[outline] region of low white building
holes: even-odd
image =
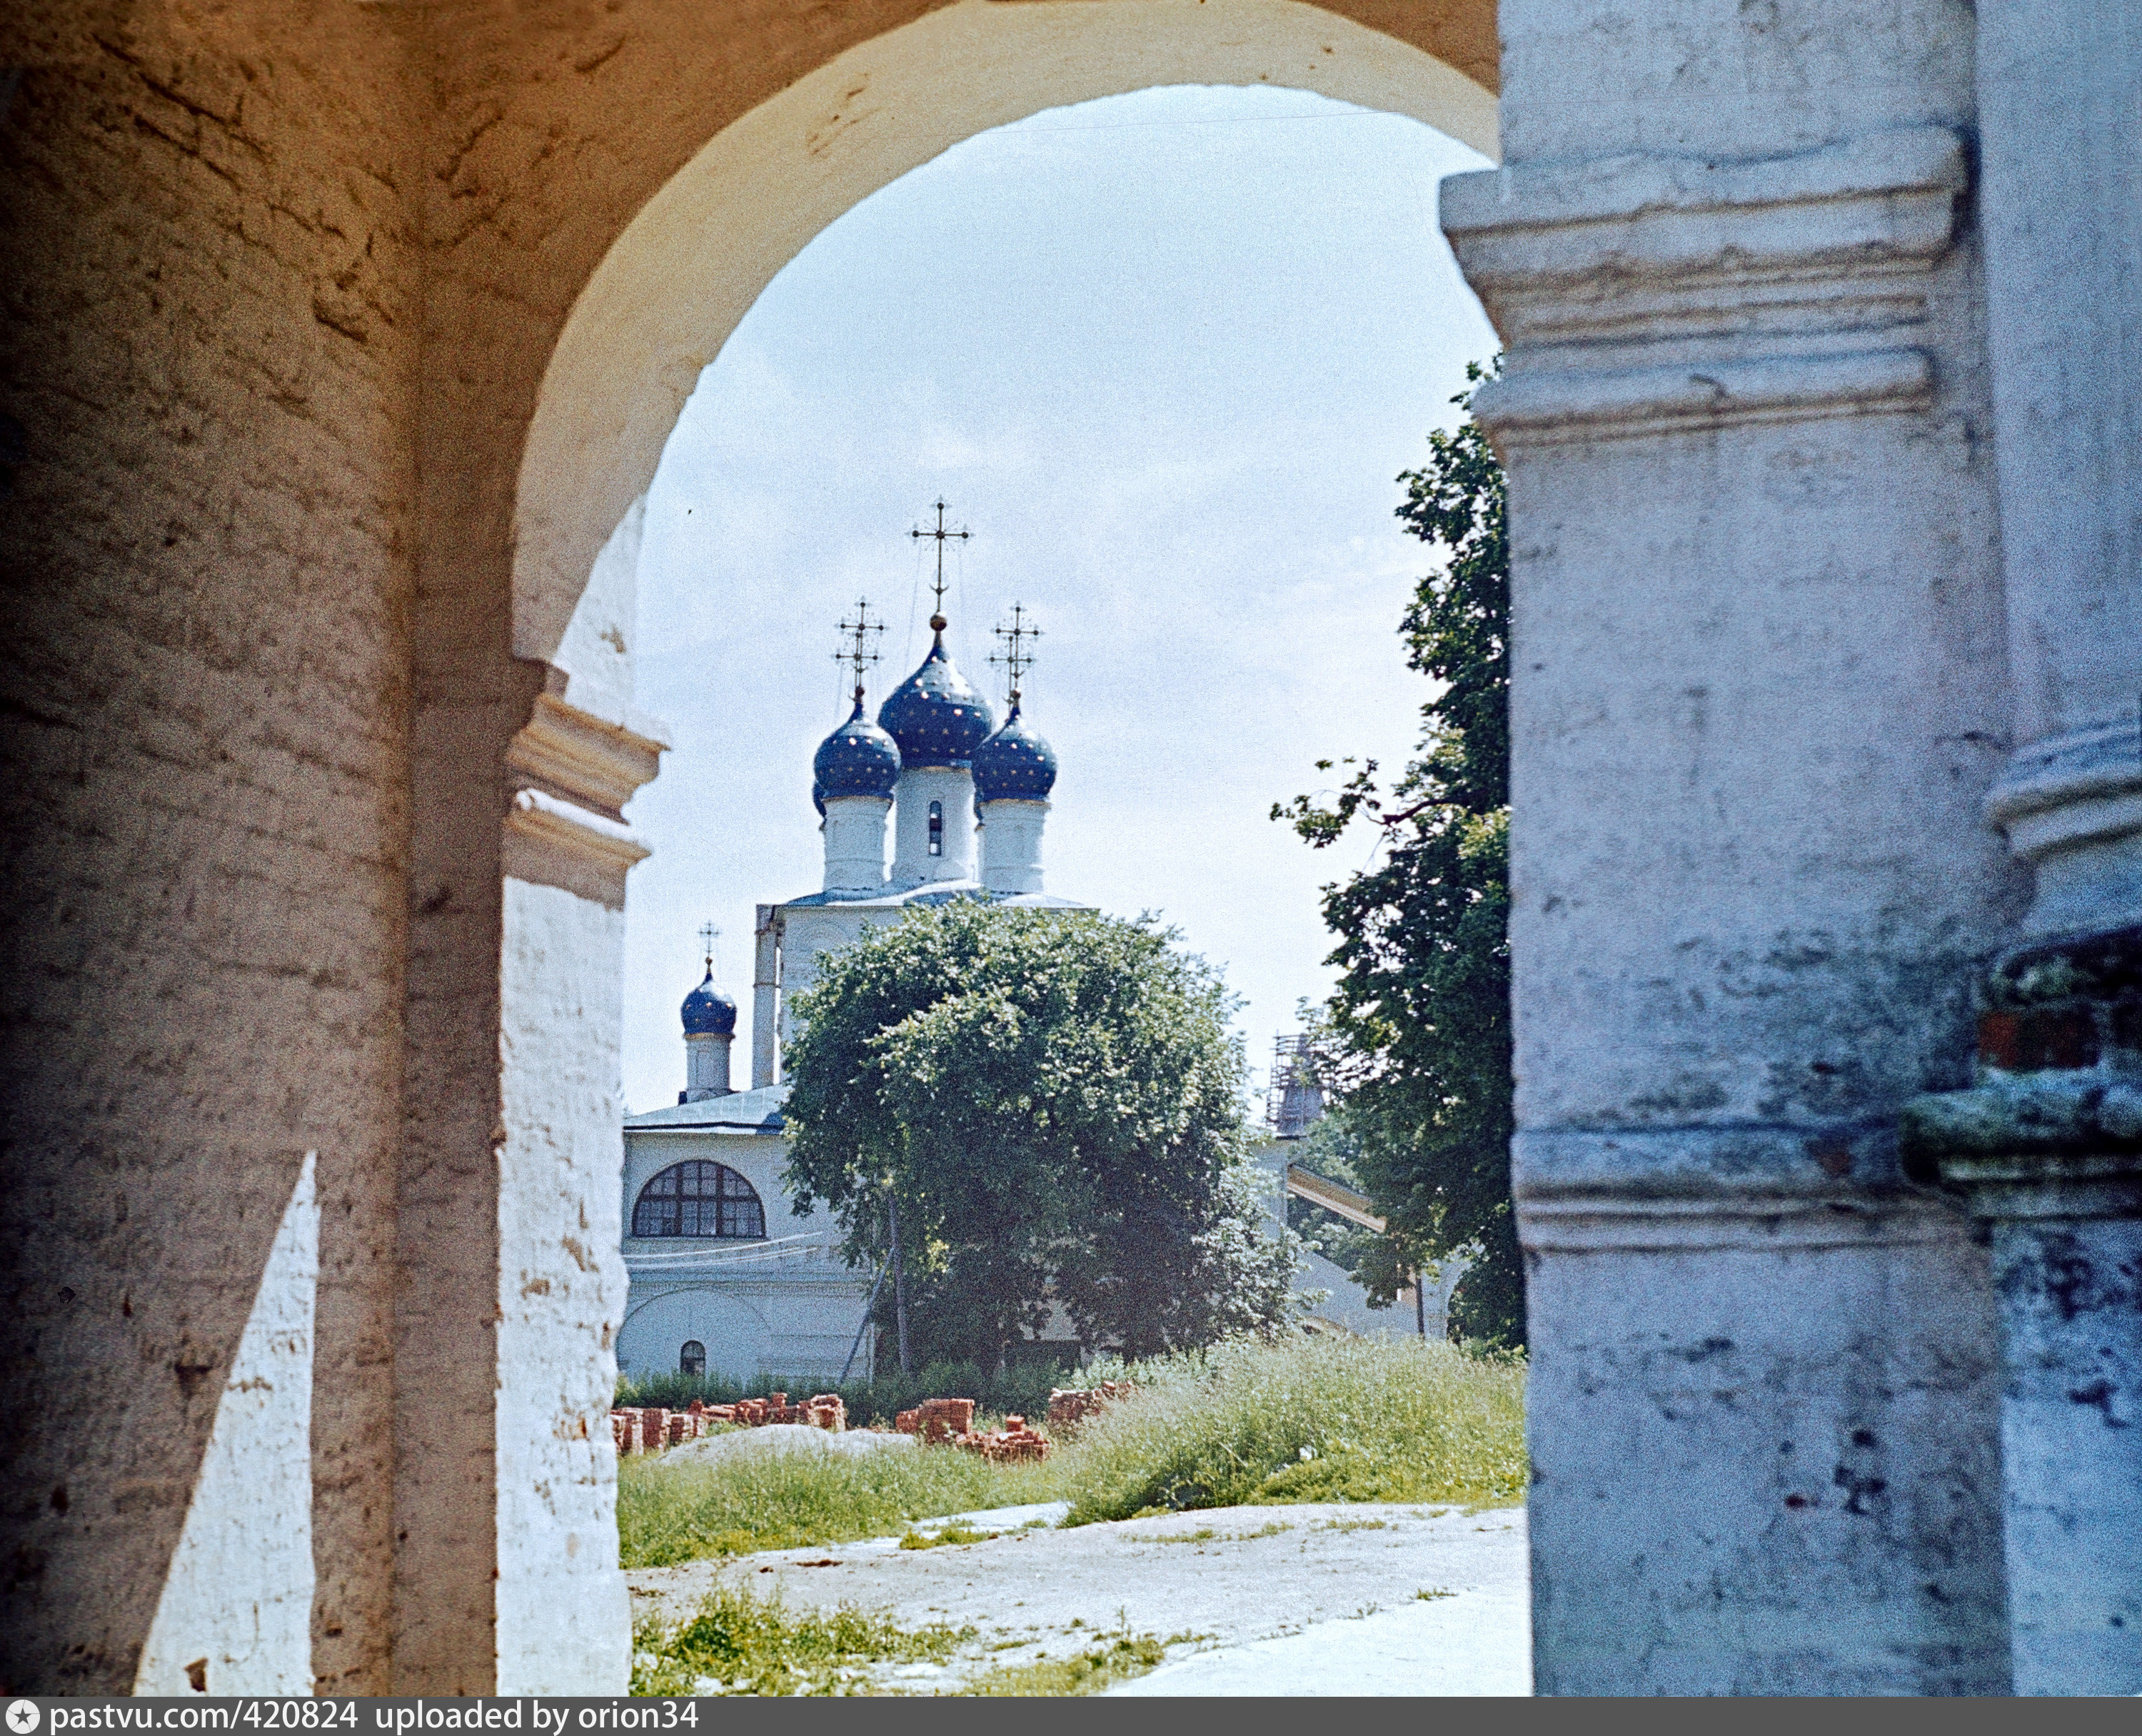
[[[625,1120],[623,1211],[629,1295],[617,1351],[619,1369],[635,1376],[670,1371],[827,1380],[870,1369],[873,1334],[861,1330],[873,1274],[850,1270],[837,1255],[838,1230],[825,1211],[802,1219],[781,1179],[787,1159],[780,1060],[790,995],[816,980],[817,957],[916,905],[967,896],[1026,908],[1090,909],[1042,890],[1042,837],[1058,767],[1052,749],[1022,721],[1015,686],[1004,724],[951,663],[937,614],[930,653],[869,722],[858,682],[852,714],[817,751],[813,795],[823,819],[826,873],[821,890],[758,910],[751,1090],[732,1089],[730,1055],[738,1009],[708,972],[681,1008],[687,1051],[686,1084],[677,1104]],[[885,859],[888,817],[895,834],[891,866]]]

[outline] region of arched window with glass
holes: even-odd
[[[679,1373],[684,1376],[702,1377],[706,1374],[707,1352],[703,1343],[695,1339],[685,1340],[679,1351]]]
[[[631,1234],[637,1238],[680,1237],[758,1240],[766,1235],[764,1211],[759,1196],[746,1179],[728,1166],[714,1161],[693,1160],[674,1164],[657,1174],[642,1188],[633,1213]]]

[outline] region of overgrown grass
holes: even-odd
[[[1062,1463],[1074,1524],[1160,1511],[1305,1502],[1442,1502],[1494,1505],[1521,1500],[1528,1477],[1523,1438],[1524,1364],[1514,1356],[1475,1357],[1444,1344],[1317,1339],[1271,1346],[1246,1343],[1148,1362],[1137,1369],[1138,1395],[1091,1422]]]
[[[915,1519],[1059,1499],[1071,1500],[1073,1524],[1180,1509],[1309,1502],[1431,1502],[1488,1506],[1521,1500],[1528,1477],[1523,1438],[1524,1364],[1516,1357],[1469,1355],[1444,1344],[1320,1339],[1267,1345],[1245,1343],[1143,1364],[1133,1371],[1136,1395],[1095,1418],[1045,1463],[993,1464],[962,1451],[894,1448],[855,1457],[813,1452],[739,1455],[713,1465],[678,1466],[634,1457],[619,1465],[619,1517],[623,1566],[634,1567],[901,1534]],[[950,1379],[927,1395],[971,1396]]]
[[[890,1617],[843,1604],[832,1611],[792,1611],[777,1597],[762,1597],[738,1589],[722,1588],[709,1595],[690,1620],[672,1625],[651,1618],[635,1626],[631,1692],[636,1695],[835,1694],[871,1688],[869,1666],[890,1663],[945,1663],[974,1630],[935,1623],[918,1630],[902,1629]]]
[[[706,1557],[835,1543],[899,1533],[914,1519],[1063,1498],[1062,1462],[993,1464],[970,1452],[916,1446],[857,1455],[800,1452],[738,1454],[713,1464],[672,1466],[656,1457],[630,1457],[620,1462],[618,1504],[622,1564],[626,1568],[671,1565]]]

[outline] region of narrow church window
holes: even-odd
[[[681,1347],[679,1359],[679,1373],[687,1376],[703,1376],[706,1368],[707,1354],[704,1344],[698,1340],[687,1340]]]
[[[757,1240],[766,1236],[763,1207],[758,1193],[743,1176],[723,1164],[703,1161],[688,1161],[669,1166],[651,1179],[642,1190],[634,1211],[631,1234],[636,1237],[703,1237]]]
[[[937,856],[943,855],[944,824],[943,808],[941,801],[934,801],[930,803],[928,810],[928,854]]]

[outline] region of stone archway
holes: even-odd
[[[1077,50],[1148,18],[1188,43],[1155,77],[1251,76],[1264,33],[1331,18],[1498,91],[1503,169],[1445,187],[1444,227],[1509,347],[1507,378],[1481,402],[1513,486],[1518,1192],[1535,1280],[1532,1491],[1538,1680],[1548,1690],[2115,1689],[2142,1683],[2130,1509],[2137,1431],[2060,1359],[2136,1356],[2130,1300],[2036,1319],[2056,1241],[2134,1258],[2132,1069],[2129,954],[2075,944],[2142,924],[2141,589],[2135,584],[2142,313],[2133,8],[2049,0],[1637,5],[1626,0],[642,0],[358,7],[76,2],[39,12],[0,111],[18,302],[0,449],[9,496],[8,723],[21,756],[8,887],[27,962],[12,978],[9,1217],[27,1409],[9,1528],[6,1659],[24,1686],[119,1690],[134,1678],[183,1531],[284,1585],[193,1576],[228,1608],[310,1598],[314,1679],[339,1691],[614,1687],[623,1632],[594,1429],[615,1299],[611,969],[629,836],[617,811],[659,755],[602,655],[601,594],[630,574],[631,503],[718,314],[663,353],[686,373],[611,406],[561,338],[622,236],[723,132],[848,54],[911,27],[1032,32],[1029,101],[1105,86]],[[215,1506],[204,1466],[279,1231],[309,1175],[319,1210],[311,1429],[274,1423],[276,1500],[311,1498],[315,1566],[243,1546],[258,1512]],[[1995,1224],[2009,1314],[1957,1206],[1921,1185],[1946,1166]],[[1985,980],[1991,1098],[1969,1094],[1973,983],[2019,933],[2038,942]],[[2011,1098],[2056,1150],[1972,1153]],[[2001,1334],[2051,1349],[2002,1397]],[[530,1600],[545,1584],[588,1619],[567,1633]],[[1899,1123],[1932,1143],[1901,1165]]]
[[[615,1072],[624,877],[643,851],[623,822],[622,805],[658,765],[661,727],[634,707],[630,645],[641,499],[674,423],[697,378],[772,276],[824,225],[869,194],[965,137],[1046,108],[1159,84],[1218,83],[1296,86],[1423,119],[1483,149],[1493,148],[1495,99],[1482,84],[1414,45],[1298,0],[1112,0],[1103,6],[965,0],[851,47],[730,122],[647,197],[587,277],[546,362],[521,451],[511,538],[511,651],[537,692],[501,755],[510,781],[501,861],[497,1179],[499,1311],[493,1350],[497,1387],[495,1638],[462,1626],[466,1644],[495,1644],[499,1684],[603,1680],[621,1669],[626,1638],[613,1551],[611,1467],[598,1449],[621,1285],[614,1222],[619,1133],[607,1087]],[[427,1600],[451,1581],[443,1561],[414,1586]],[[466,742],[441,773],[466,775]],[[405,1231],[404,1260],[428,1263]]]

